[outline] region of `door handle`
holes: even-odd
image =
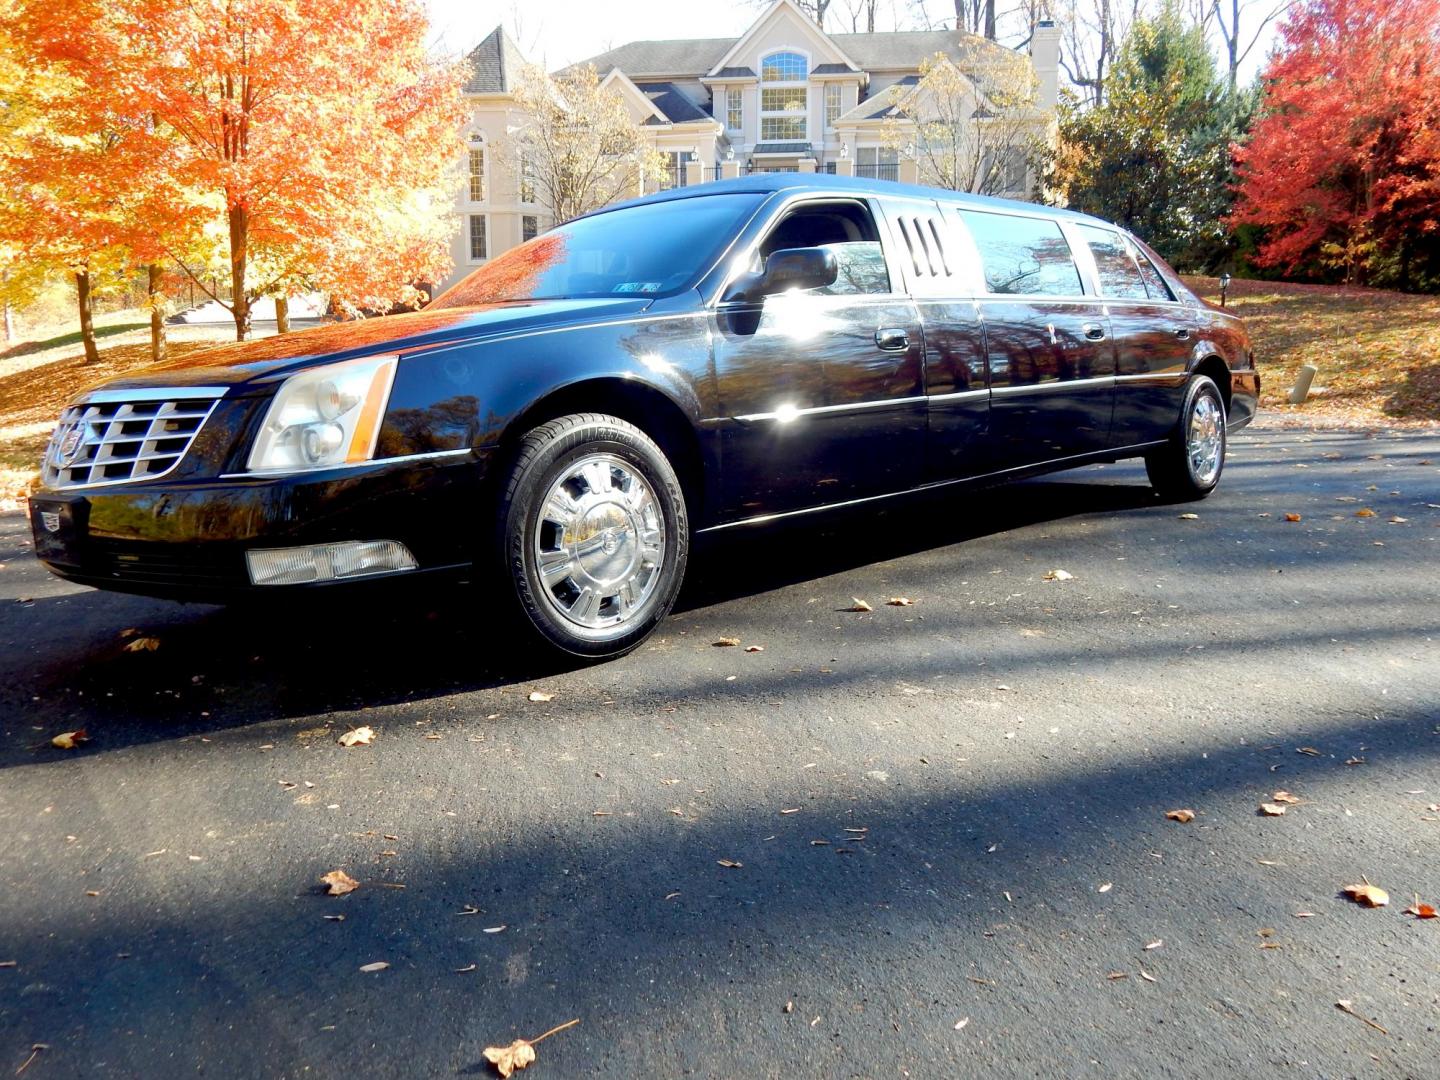
[[[902,328],[883,328],[875,330],[874,339],[878,348],[887,351],[900,351],[906,349],[909,344],[908,333]]]
[[[1182,327],[1175,329],[1174,333],[1176,338],[1183,341],[1189,339],[1190,335],[1190,329]]]
[[[1097,341],[1103,340],[1106,336],[1106,332],[1103,325],[1095,323],[1087,323],[1082,326],[1085,336],[1088,340]]]

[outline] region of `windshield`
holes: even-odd
[[[612,297],[655,298],[691,288],[762,200],[764,195],[746,193],[693,197],[629,207],[574,220],[505,253],[467,276],[434,301],[430,308],[460,307],[501,301]]]

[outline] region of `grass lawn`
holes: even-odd
[[[1229,291],[1229,309],[1246,320],[1253,338],[1263,386],[1261,422],[1303,426],[1390,427],[1440,424],[1440,297],[1423,297],[1376,290],[1236,280]],[[148,360],[148,323],[138,311],[110,315],[101,329],[101,359],[98,365],[85,364],[76,334],[60,334],[42,341],[21,343],[0,353],[0,509],[16,507],[36,475],[36,466],[61,407],[72,394],[88,385],[144,365]],[[170,326],[170,356],[178,358],[232,338],[233,329],[227,325]],[[1284,398],[1304,362],[1318,366],[1317,394],[1303,406],[1289,406]],[[1187,278],[1200,295],[1218,302],[1218,283],[1214,278]]]

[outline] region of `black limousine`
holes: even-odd
[[[619,655],[640,643],[669,612],[681,584],[692,534],[926,490],[972,485],[1088,463],[1143,456],[1154,488],[1170,499],[1204,498],[1221,478],[1228,434],[1253,419],[1260,384],[1241,322],[1198,299],[1151,249],[1115,226],[1073,212],[893,183],[774,173],[668,191],[580,217],[490,261],[420,311],[215,348],[118,378],[77,396],[61,415],[30,503],[38,556],[59,576],[90,585],[185,600],[220,601],[417,574],[501,574],[522,622],[555,647],[590,659]]]

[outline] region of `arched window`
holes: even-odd
[[[760,138],[762,142],[779,141],[804,141],[808,139],[808,60],[803,54],[788,50],[782,50],[763,56],[761,64]]]
[[[469,137],[468,162],[469,201],[475,203],[484,202],[486,194],[486,159],[484,134],[479,132],[472,132]]]

